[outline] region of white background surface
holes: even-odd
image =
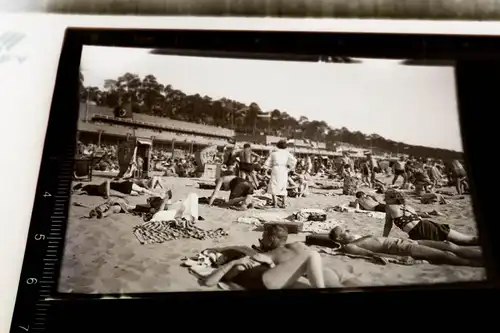
[[[333,31],[413,33],[478,34],[500,35],[500,23],[455,22],[375,20],[284,19],[189,18],[123,17],[29,14],[17,15],[0,14],[0,33],[7,31],[23,32],[28,36],[14,53],[20,52],[28,57],[21,65],[16,61],[0,64],[0,132],[1,154],[0,172],[2,183],[0,194],[1,229],[0,238],[0,332],[8,332],[12,315],[30,220],[44,139],[58,63],[65,30],[69,26],[77,26],[166,29],[164,28],[209,29]]]

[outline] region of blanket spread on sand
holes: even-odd
[[[150,244],[161,243],[175,239],[181,239],[192,238],[200,240],[222,238],[229,234],[221,228],[213,230],[205,230],[184,221],[150,221],[133,227],[133,233],[141,244]]]

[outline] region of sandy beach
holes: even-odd
[[[64,254],[59,282],[59,292],[108,294],[115,293],[190,291],[217,290],[200,286],[197,280],[180,262],[183,257],[194,255],[207,248],[224,246],[257,244],[261,233],[254,226],[235,222],[239,216],[257,216],[274,212],[280,216],[289,215],[303,208],[322,208],[347,204],[355,198],[341,195],[325,196],[329,192],[340,194],[341,190],[331,191],[312,189],[312,194],[305,198],[291,198],[286,209],[249,210],[244,212],[200,205],[199,211],[204,220],[197,223],[204,229],[223,228],[229,232],[229,237],[213,240],[180,239],[157,244],[141,245],[132,232],[133,227],[143,222],[140,217],[127,214],[116,214],[100,220],[80,217],[88,214],[89,208],[72,206],[69,215]],[[324,265],[338,272],[348,272],[359,278],[366,286],[383,285],[421,284],[442,282],[475,281],[485,279],[485,269],[479,268],[424,264],[409,266],[395,264],[379,265],[363,259],[322,254]],[[450,201],[445,205],[423,205],[410,198],[410,205],[424,212],[437,210],[445,216],[433,217],[435,221],[449,224],[458,231],[469,234],[476,234],[476,228],[469,195],[463,199]],[[328,219],[337,221],[349,227],[352,232],[362,235],[381,235],[384,221],[364,214],[329,212]],[[172,178],[164,177],[162,182],[174,192],[173,200],[181,199],[193,191],[201,197],[210,195],[212,191],[199,189],[196,180],[184,178]],[[73,197],[72,201],[91,206],[103,202],[102,198],[83,195]],[[145,203],[146,196],[128,198],[131,204]],[[289,236],[289,241],[304,241],[307,233]],[[390,236],[407,238],[406,234],[394,228]],[[101,183],[105,178],[95,177],[92,183]],[[388,178],[380,177],[379,179],[388,182]]]

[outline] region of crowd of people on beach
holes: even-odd
[[[209,198],[199,198],[194,192],[184,199],[172,202],[172,192],[165,188],[160,176],[138,179],[129,172],[119,174],[117,178],[98,184],[76,184],[73,188],[73,195],[83,194],[104,197],[106,202],[91,208],[88,218],[105,218],[112,214],[127,213],[143,216],[144,223],[133,229],[141,244],[159,242],[186,237],[201,239],[224,237],[228,234],[222,230],[205,230],[195,224],[202,219],[198,212],[198,203],[242,211],[255,208],[263,197],[268,199],[259,208],[279,209],[287,207],[289,197],[299,198],[311,195],[311,188],[342,189],[342,195],[353,196],[352,209],[385,213],[385,223],[380,235],[354,235],[345,227],[335,226],[327,233],[310,234],[305,242],[287,243],[291,223],[266,223],[258,246],[212,249],[212,272],[204,277],[203,284],[211,286],[227,280],[246,285],[248,289],[278,289],[290,287],[304,276],[312,287],[319,288],[339,285],[339,275],[322,265],[321,256],[312,246],[324,245],[346,254],[385,261],[393,259],[406,264],[424,260],[434,264],[444,264],[466,266],[483,266],[478,237],[461,233],[444,224],[429,219],[429,215],[418,212],[408,204],[408,197],[417,198],[423,203],[445,203],[452,198],[463,195],[469,191],[467,176],[462,162],[456,160],[446,162],[424,158],[402,157],[386,168],[381,168],[375,157],[369,152],[364,159],[352,159],[346,151],[340,160],[307,157],[298,158],[288,150],[286,141],[280,141],[267,157],[258,155],[247,142],[242,149],[223,150],[215,162],[224,165],[220,177],[215,180],[215,188]],[[130,205],[125,197],[144,195],[150,196],[143,205]],[[406,233],[408,238],[389,237],[394,225]],[[378,174],[393,175],[392,182],[387,183],[378,179]],[[340,186],[321,185],[321,178],[336,181]],[[100,147],[108,155],[116,154],[116,147]],[[341,281],[344,286],[357,284],[355,279],[348,278]],[[89,147],[78,147],[82,155],[94,153]],[[195,158],[181,161],[172,161],[177,164],[191,163],[195,169]],[[439,190],[444,186],[454,185],[456,193]],[[219,198],[221,190],[230,192],[227,200]],[[401,185],[395,185],[400,177],[404,180]],[[383,200],[377,199],[376,194],[383,194]],[[165,176],[175,176],[166,172]],[[175,175],[180,175],[176,168]],[[159,188],[162,193],[155,192]]]

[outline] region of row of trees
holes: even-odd
[[[350,131],[344,127],[339,129],[333,128],[323,121],[310,120],[303,116],[298,119],[279,109],[262,111],[257,103],[246,104],[226,98],[215,100],[208,96],[203,96],[199,94],[189,95],[168,85],[161,84],[154,75],[148,75],[141,79],[137,74],[127,73],[117,78],[105,80],[104,84],[102,89],[92,86],[84,86],[84,76],[80,71],[80,100],[87,101],[112,108],[125,104],[132,105],[133,112],[140,113],[209,125],[231,128],[239,132],[256,133],[325,142],[331,144],[342,142],[362,147],[375,149],[393,153],[402,152],[416,156],[441,158],[446,159],[461,158],[461,153],[449,150],[418,146],[413,146],[387,139],[377,134],[366,135],[358,131]]]

